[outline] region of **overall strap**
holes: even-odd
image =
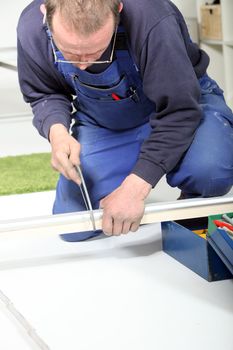
[[[141,82],[141,78],[139,72],[139,70],[134,60],[133,59],[125,30],[122,24],[120,23],[118,27],[116,40],[115,49],[115,53],[120,71],[124,74],[125,73],[129,77],[131,85],[132,84],[133,84]]]

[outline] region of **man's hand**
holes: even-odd
[[[100,207],[103,208],[103,215],[102,226],[103,232],[107,235],[115,235],[126,234],[130,231],[134,232],[138,230],[140,223],[144,213],[145,206],[144,201],[150,192],[152,186],[148,183],[139,177],[131,173],[124,181],[116,190],[106,197],[100,201]]]
[[[64,175],[67,179],[75,181],[80,186],[80,179],[76,170],[76,166],[80,164],[80,144],[70,135],[65,127],[61,124],[54,124],[50,129],[50,134],[49,136],[52,149],[51,164],[54,169]]]

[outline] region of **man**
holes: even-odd
[[[233,118],[231,110],[226,106],[221,88],[205,74],[209,63],[208,55],[191,42],[183,17],[173,3],[167,0],[85,0],[34,0],[22,13],[18,27],[18,65],[20,86],[25,100],[31,104],[34,115],[34,124],[41,135],[50,141],[52,150],[52,167],[61,173],[57,188],[53,212],[58,213],[86,210],[79,187],[80,181],[76,169],[76,165],[81,165],[94,208],[103,207],[103,231],[109,235],[118,235],[137,230],[144,212],[144,201],[163,175],[167,175],[168,185],[181,188],[183,198],[217,196],[227,194],[233,183],[233,147],[232,128]],[[83,233],[82,239],[92,237],[95,233]],[[68,132],[73,119],[71,133]]]

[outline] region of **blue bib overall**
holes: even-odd
[[[98,209],[100,200],[117,188],[131,171],[137,161],[142,143],[150,135],[151,129],[148,118],[155,112],[155,105],[144,95],[142,87],[142,79],[129,51],[125,49],[115,49],[115,60],[103,72],[94,74],[87,71],[83,71],[71,64],[65,63],[56,63],[58,69],[65,78],[68,84],[75,90],[76,96],[74,103],[76,111],[74,115],[75,122],[72,128],[72,134],[81,145],[80,161],[93,207]],[[232,131],[233,116],[230,110],[225,104],[222,92],[214,81],[205,75],[200,81],[202,92],[202,99],[200,103],[203,109],[203,120],[198,130],[194,141],[187,153],[175,170],[167,176],[168,183],[174,187],[179,187],[187,193],[194,194],[203,193],[203,186],[207,186],[206,196],[224,194],[231,188],[233,176],[233,138],[228,136]],[[222,125],[227,123],[228,130],[225,124],[225,139],[214,157],[223,157],[220,153],[224,149],[231,147],[230,156],[226,160],[229,170],[228,174],[218,174],[219,190],[215,188],[215,183],[210,184],[205,175],[197,179],[193,176],[194,166],[198,167],[195,159],[203,157],[205,163],[211,153],[210,148],[206,145],[212,132],[217,131],[222,138],[218,123]],[[57,187],[53,213],[62,213],[86,210],[79,187],[73,182],[61,175]],[[94,232],[85,232],[77,235],[73,234],[64,236],[65,240],[84,240],[99,234]],[[64,60],[60,51],[56,52],[58,58]],[[118,27],[118,33],[124,31],[123,27]],[[215,108],[216,104],[220,105],[217,113]],[[225,168],[224,163],[220,169]],[[212,113],[216,114],[214,119]],[[202,187],[200,192],[198,186]]]
[[[75,91],[77,97],[73,103],[77,111],[74,116],[75,122],[72,128],[72,135],[81,143],[81,153],[80,157],[83,173],[94,209],[98,208],[100,200],[118,187],[133,168],[137,160],[142,142],[149,136],[151,130],[148,122],[151,114],[155,111],[155,106],[143,93],[141,78],[128,50],[121,50],[115,49],[115,60],[102,73],[94,74],[83,71],[71,64],[63,63],[57,63],[57,68]],[[54,204],[53,213],[60,213],[86,210],[85,206],[78,186],[61,175],[57,187],[56,199]],[[78,239],[84,239],[94,236],[93,232],[79,234]],[[56,52],[58,58],[64,60],[60,51]],[[123,28],[119,26],[118,33],[122,32]]]

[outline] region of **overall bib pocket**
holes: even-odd
[[[90,98],[97,100],[99,99],[104,101],[105,100],[113,100],[112,94],[115,93],[121,99],[123,99],[129,97],[129,95],[133,88],[129,85],[126,75],[123,75],[117,83],[110,87],[109,86],[91,85],[81,82],[77,75],[73,76],[76,84],[77,93],[78,92]]]
[[[147,123],[149,121],[149,117],[152,112],[151,105],[145,103],[146,99],[144,95],[141,94],[140,89],[136,89],[132,91],[130,96],[119,100],[114,100],[112,97],[108,98],[91,98],[79,91],[77,93],[76,107],[77,111],[77,118],[79,122],[85,124],[87,116],[92,120],[96,120],[99,126],[107,128],[113,130],[124,130],[134,128],[143,124]]]

